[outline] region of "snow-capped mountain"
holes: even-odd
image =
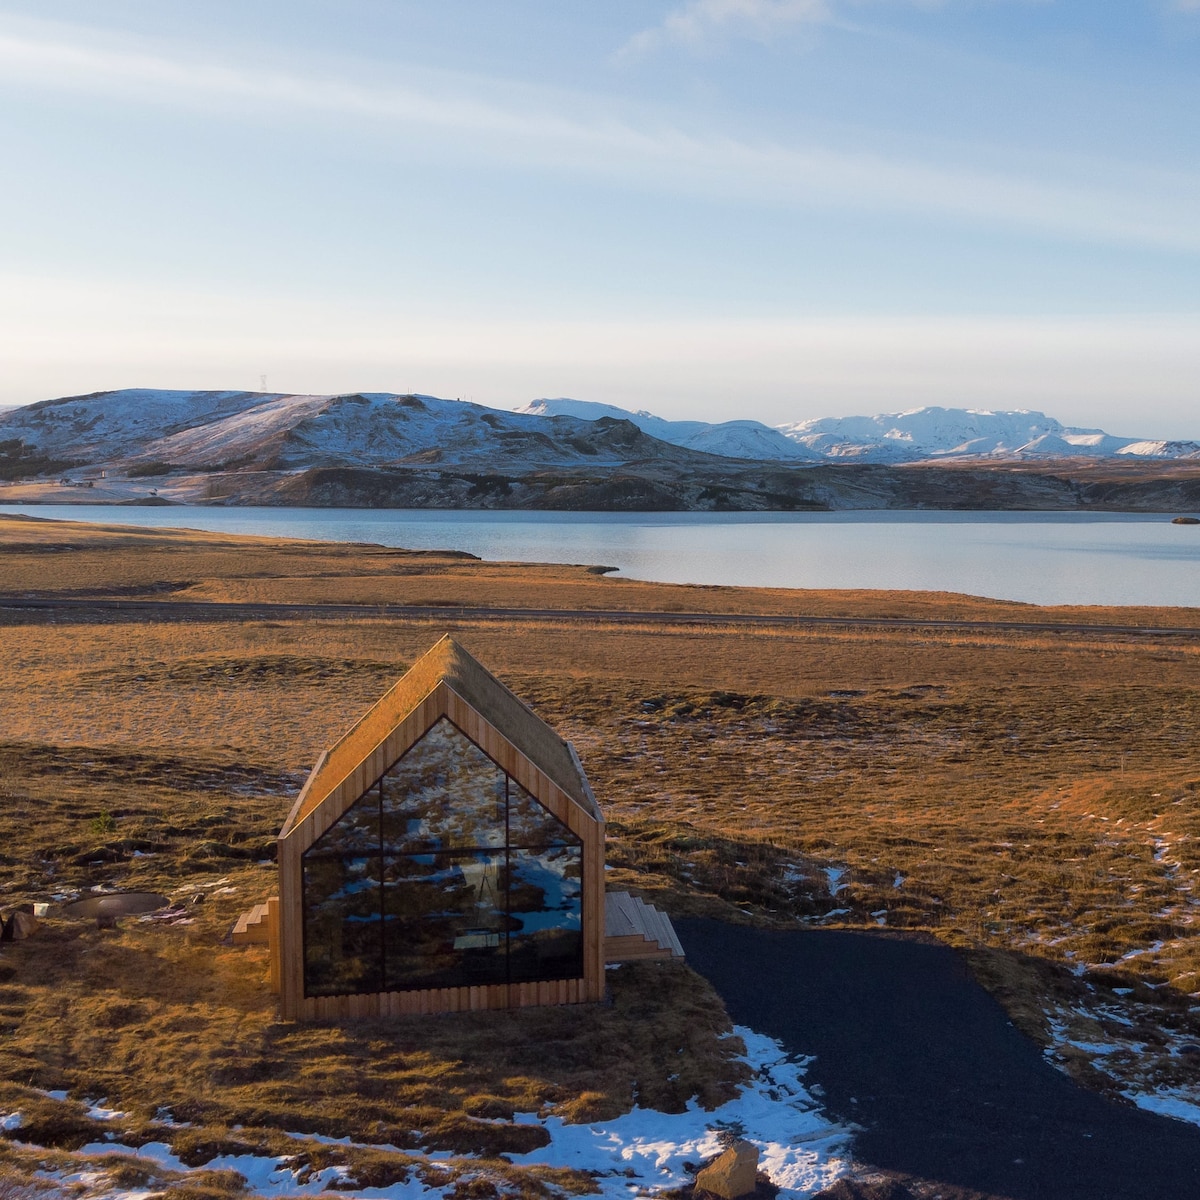
[[[1054,458],[1127,456],[1171,459],[1200,457],[1200,443],[1115,437],[1100,430],[1068,427],[1038,411],[999,411],[929,407],[870,417],[824,418],[772,427],[750,420],[719,423],[666,420],[644,411],[631,412],[609,405],[561,398],[537,400],[517,411],[545,415],[568,415],[593,420],[603,416],[627,419],[654,437],[681,446],[730,457],[800,461],[846,461],[894,463],[942,459],[979,459],[1033,460]]]
[[[1099,429],[1070,428],[1041,412],[1029,410],[1004,411],[924,408],[870,417],[826,418],[780,426],[781,432],[825,458],[885,462],[959,458],[1046,459],[1084,456],[1102,458],[1124,455],[1160,458],[1200,457],[1200,444],[1193,442],[1165,442],[1112,436]]]
[[[0,413],[0,441],[16,445],[18,460],[43,462],[50,473],[70,464],[121,467],[162,463],[180,471],[243,470],[291,471],[328,467],[454,467],[479,471],[526,471],[583,466],[602,469],[633,463],[670,463],[700,470],[713,458],[804,467],[825,462],[899,464],[931,460],[1200,459],[1200,444],[1114,437],[1100,430],[1071,428],[1040,412],[925,408],[871,417],[823,418],[774,428],[750,419],[726,422],[674,421],[613,406],[564,398],[536,400],[515,413],[424,395],[369,393],[327,395],[128,389],[41,402]]]
[[[629,422],[523,415],[429,396],[381,394],[285,395],[236,392],[178,392],[131,389],[42,402],[0,415],[0,439],[19,439],[28,452],[85,464],[162,462],[183,468],[244,467],[285,470],[327,466],[376,466],[467,462],[526,469],[582,462],[598,466],[681,455],[675,447],[643,434]]]
[[[717,423],[698,421],[674,421],[658,417],[644,410],[632,412],[607,404],[563,398],[535,400],[515,411],[519,413],[541,416],[569,416],[586,420],[595,420],[605,417],[630,421],[652,437],[679,446],[721,456],[759,460],[818,461],[822,456],[801,443],[790,439],[778,430],[755,420],[739,420]]]

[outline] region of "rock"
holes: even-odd
[[[735,1200],[756,1190],[759,1149],[746,1140],[740,1140],[697,1174],[695,1184],[696,1190],[708,1192],[725,1200]]]
[[[12,914],[11,920],[12,932],[12,940],[22,940],[31,936],[37,931],[39,923],[36,917],[30,913],[18,910]]]

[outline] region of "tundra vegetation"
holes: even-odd
[[[675,914],[708,914],[732,921],[882,928],[954,944],[1021,1027],[1085,1085],[1109,1092],[1200,1087],[1200,1056],[1177,1051],[1200,1038],[1200,745],[1200,639],[1168,631],[1200,625],[1198,610],[1050,609],[941,594],[783,591],[657,585],[606,577],[586,568],[481,563],[461,555],[0,518],[0,591],[73,602],[57,609],[0,609],[0,910],[102,887],[162,892],[187,907],[178,923],[124,919],[114,928],[56,919],[0,953],[0,1110],[23,1112],[22,1147],[0,1138],[0,1167],[16,1180],[109,1132],[128,1145],[164,1140],[193,1167],[239,1149],[291,1155],[302,1168],[340,1164],[362,1187],[416,1174],[468,1197],[588,1190],[589,1179],[570,1170],[516,1166],[502,1156],[532,1149],[543,1131],[512,1117],[532,1110],[592,1121],[641,1104],[677,1110],[693,1095],[709,1106],[731,1096],[742,1072],[719,1000],[687,967],[646,963],[612,972],[610,1006],[297,1027],[277,1022],[262,948],[228,944],[235,915],[274,891],[273,838],[313,760],[441,633],[451,632],[577,747],[608,820],[610,879]],[[236,1195],[239,1181],[217,1170],[174,1185],[173,1194]],[[695,622],[693,613],[834,617],[834,624]],[[239,602],[236,612],[104,606],[91,600]],[[288,614],[272,605],[297,602],[359,605],[337,617]],[[109,1161],[126,1186],[162,1189],[172,1181]],[[319,1140],[345,1137],[412,1151],[412,1160]],[[475,1155],[470,1170],[420,1157],[433,1149]],[[125,1117],[99,1123],[83,1101],[102,1097]],[[394,606],[439,607],[444,615],[396,613]],[[645,621],[573,613],[646,612]]]

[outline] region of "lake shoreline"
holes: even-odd
[[[1145,514],[919,510],[853,511],[830,513],[569,513],[407,509],[347,509],[209,506],[75,504],[2,507],[0,513],[155,528],[181,526],[216,532],[317,541],[364,543],[426,551],[454,550],[490,561],[580,564],[620,571],[621,578],[680,584],[806,589],[907,591],[963,594],[1031,604],[1160,607],[1194,607],[1200,551],[1196,528],[1173,523],[1167,516]]]

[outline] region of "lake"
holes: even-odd
[[[667,582],[808,588],[869,588],[947,591],[1043,604],[1200,605],[1200,526],[1176,526],[1162,514],[984,512],[696,513],[575,513],[420,510],[29,505],[0,508],[46,517],[336,541],[358,541],[413,548],[466,550],[485,559],[595,564],[616,567],[627,577]]]

